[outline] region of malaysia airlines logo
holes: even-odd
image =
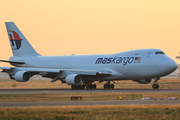
[[[17,32],[13,31],[14,30],[9,30],[8,33],[9,38],[12,49],[15,50],[19,49],[21,47],[21,43],[23,39],[21,39]]]

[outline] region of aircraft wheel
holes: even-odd
[[[114,89],[114,84],[111,84],[110,87],[112,89]]]
[[[88,84],[86,87],[86,89],[89,89],[90,88]]]
[[[107,84],[104,84],[104,89],[107,89]]]
[[[153,84],[152,87],[154,89],[158,89],[159,88],[159,84]]]
[[[94,89],[94,84],[90,85],[92,86],[92,89]]]
[[[154,85],[153,83],[152,88],[155,89],[156,87],[155,83]]]
[[[75,89],[74,85],[71,85],[71,89]]]
[[[79,89],[79,86],[75,85],[75,89]]]
[[[83,85],[80,85],[80,89],[83,89]]]
[[[82,89],[85,89],[85,85],[82,85]]]
[[[112,88],[111,87],[111,85],[108,85],[108,89]]]
[[[96,89],[96,84],[93,84],[93,89]]]
[[[159,87],[159,84],[156,84],[156,89],[160,88]]]
[[[91,83],[90,88],[91,89],[93,89],[93,85]]]

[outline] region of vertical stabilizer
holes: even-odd
[[[38,55],[31,45],[30,44],[21,32],[13,22],[6,22],[5,25],[6,23],[6,27],[10,43],[14,57],[15,56],[21,57],[26,56],[38,56]]]

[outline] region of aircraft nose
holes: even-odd
[[[176,62],[173,60],[172,62],[171,60],[170,67],[172,70],[172,71],[176,70],[178,66]]]
[[[164,57],[166,58],[163,58],[163,60],[158,61],[156,66],[157,66],[159,72],[163,75],[167,75],[171,73],[176,70],[178,66],[176,62],[172,59],[168,57]]]

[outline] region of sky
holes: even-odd
[[[116,53],[133,49],[157,48],[162,50],[179,64],[180,64],[180,60],[176,60],[176,56],[180,53],[180,0],[0,0],[0,59],[8,60],[12,53],[9,42],[5,25],[5,22],[13,21],[38,53],[42,55],[69,55],[74,54],[78,55],[89,54],[107,54]],[[0,63],[0,66],[8,66],[8,63]]]

